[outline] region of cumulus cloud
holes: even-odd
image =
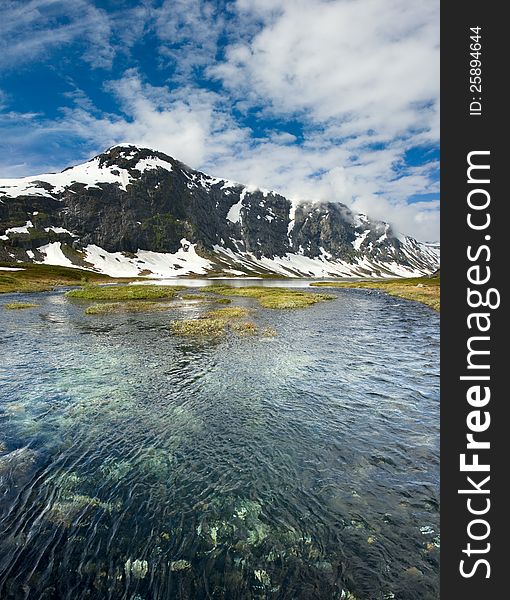
[[[412,235],[423,241],[438,241],[437,234],[439,230],[439,201],[426,201],[409,204],[405,202],[391,202],[380,196],[361,196],[356,198],[351,206],[353,210],[367,214],[373,218],[391,222],[393,228],[397,231]]]
[[[438,2],[423,3],[406,0],[358,0],[354,1],[288,0],[277,2],[243,0],[238,3],[240,9],[250,10],[253,16],[265,21],[265,26],[252,39],[228,46],[224,63],[211,67],[210,73],[220,79],[227,88],[245,93],[254,104],[271,100],[270,109],[277,113],[306,110],[309,117],[320,122],[333,118],[339,120],[340,130],[349,135],[373,130],[392,137],[412,129],[430,128],[439,89],[438,72],[439,51]]]
[[[220,108],[223,101],[221,96],[209,90],[189,87],[170,89],[166,86],[154,86],[144,82],[136,70],[128,70],[122,79],[109,82],[106,87],[117,98],[122,114],[103,113],[98,115],[88,109],[79,107],[65,110],[61,125],[71,132],[92,142],[98,150],[115,143],[125,142],[159,149],[193,166],[217,160],[223,155],[232,153],[238,144],[248,143],[249,131],[237,125],[228,110]]]

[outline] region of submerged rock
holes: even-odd
[[[132,576],[136,579],[144,579],[148,572],[148,563],[146,560],[142,560],[136,559],[133,562],[130,558],[126,561],[124,569],[127,576]]]
[[[423,577],[423,573],[421,570],[414,566],[412,566],[405,570],[405,574],[410,577],[415,578],[419,578]]]
[[[88,481],[74,471],[59,474],[49,479],[45,484],[49,487],[53,495],[51,504],[48,507],[44,514],[44,518],[51,523],[68,528],[72,526],[74,521],[78,518],[83,525],[83,519],[89,516],[94,512],[100,510],[109,513],[120,508],[120,502],[105,502],[96,497],[89,496],[85,488]]]
[[[36,455],[34,451],[27,446],[14,450],[0,457],[0,476],[5,475],[9,473],[18,474],[31,467],[35,461]]]
[[[327,561],[317,561],[314,566],[321,571],[328,572],[333,572],[333,566],[331,562]]]
[[[191,568],[191,564],[189,561],[182,559],[170,562],[169,567],[172,572],[187,570]]]
[[[428,526],[424,526],[420,527],[420,531],[422,535],[430,535],[434,534],[434,530],[432,527],[427,525]]]
[[[266,571],[264,570],[255,570],[254,573],[255,578],[263,585],[268,587],[271,585],[271,581],[270,577]]]
[[[71,527],[75,519],[84,517],[92,511],[101,510],[109,512],[119,508],[119,505],[100,501],[99,499],[82,494],[69,494],[55,501],[45,515],[45,518],[52,523],[66,527]]]
[[[359,600],[351,592],[344,590],[342,590],[341,599],[342,600]]]
[[[114,462],[103,464],[99,469],[103,477],[112,481],[117,482],[126,477],[129,472],[131,471],[132,467],[131,463],[128,461],[114,461]]]

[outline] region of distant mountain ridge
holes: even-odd
[[[268,275],[323,277],[334,276],[408,276],[430,274],[439,268],[439,245],[419,242],[408,236],[396,235],[389,224],[356,214],[343,204],[332,202],[304,202],[294,204],[284,196],[204,174],[159,151],[128,145],[118,145],[84,163],[57,173],[17,179],[0,179],[0,260],[10,262],[37,262],[87,268],[115,276],[149,275],[163,277],[196,274],[247,276]]]

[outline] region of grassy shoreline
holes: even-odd
[[[0,271],[0,293],[24,293],[49,291],[61,286],[83,286],[89,284],[125,283],[140,281],[140,278],[114,278],[107,275],[85,270],[60,266],[26,263],[14,264],[0,263],[0,266],[21,269],[16,271]],[[360,288],[377,289],[393,296],[422,303],[437,311],[440,311],[440,276],[433,277],[403,278],[383,280],[378,279],[370,280],[338,281],[329,282],[319,281],[309,284],[313,287],[342,288]],[[235,288],[215,282],[205,288],[208,293],[230,296],[254,297],[266,308],[284,308],[305,306],[323,299],[316,296],[308,298],[306,292],[293,293],[286,297],[279,291],[253,286],[242,288]],[[178,291],[181,286],[173,286],[174,292]],[[81,296],[83,292],[76,292],[76,297]],[[160,288],[161,294],[164,288]]]
[[[399,279],[381,280],[329,282],[315,282],[309,285],[316,287],[351,288],[377,289],[392,296],[414,301],[424,304],[436,311],[440,312],[440,276],[432,277],[404,278]]]
[[[0,270],[0,293],[28,293],[50,291],[57,287],[66,286],[78,286],[90,283],[119,283],[132,282],[134,278],[115,278],[102,274],[81,269],[59,266],[27,263],[11,264],[0,262],[0,266],[21,269],[16,271]]]

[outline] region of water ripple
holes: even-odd
[[[167,324],[176,314],[85,316],[82,307],[55,293],[37,295],[38,310],[13,314],[0,308],[2,363],[0,370],[0,598],[32,600],[293,599],[339,599],[348,591],[359,600],[435,600],[438,596],[438,400],[438,316],[423,306],[361,291],[337,290],[338,299],[303,311],[257,311],[259,324],[276,328],[278,335],[272,339],[228,337],[219,341],[182,340],[171,335]]]

